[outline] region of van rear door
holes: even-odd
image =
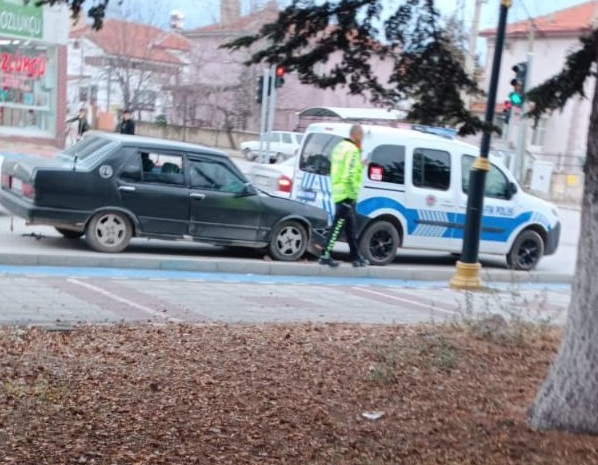
[[[331,153],[334,148],[344,138],[338,135],[327,133],[312,132],[305,135],[304,140],[298,162],[298,168],[295,173],[292,196],[293,199],[324,209],[327,213],[330,222],[334,214],[334,207],[331,194],[330,179],[330,165]]]

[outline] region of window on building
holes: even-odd
[[[20,128],[28,135],[54,136],[56,129],[56,108],[57,58],[56,47],[43,45],[24,40],[16,40],[0,39],[0,127]]]
[[[451,171],[450,156],[448,152],[438,150],[422,148],[419,148],[414,150],[412,177],[414,186],[423,188],[427,188],[441,190],[448,190],[450,186],[450,175]]]
[[[371,159],[368,168],[368,178],[372,180],[377,181],[399,184],[404,184],[405,168],[405,147],[397,145],[380,145],[374,149],[371,155]]]

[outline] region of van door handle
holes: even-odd
[[[452,207],[454,206],[454,203],[449,201],[441,201],[440,204],[441,206]]]
[[[132,186],[120,186],[119,185],[118,190],[128,192],[132,192],[136,191],[136,188]]]
[[[190,198],[197,200],[202,200],[206,197],[205,194],[201,193],[191,193],[190,196]]]

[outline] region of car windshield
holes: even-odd
[[[74,162],[76,159],[77,167],[82,168],[90,168],[109,151],[119,143],[106,138],[93,136],[88,136],[79,142],[67,148],[58,155],[58,158],[64,161]]]

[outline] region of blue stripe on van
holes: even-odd
[[[513,231],[522,225],[531,221],[534,212],[529,211],[521,214],[514,218],[490,216],[484,215],[482,218],[482,230],[480,239],[485,241],[506,242]],[[379,209],[388,209],[397,211],[404,217],[407,222],[407,234],[412,235],[420,225],[418,220],[426,218],[420,218],[420,214],[417,210],[405,208],[403,205],[394,200],[383,197],[374,197],[363,201],[358,204],[357,209],[360,214],[368,216],[373,212]],[[464,234],[465,214],[455,213],[446,213],[446,221],[452,224],[463,225],[463,227],[453,228],[448,228],[441,236],[434,234],[434,230],[429,228],[421,228],[415,233],[418,235],[433,235],[438,237],[462,239]]]

